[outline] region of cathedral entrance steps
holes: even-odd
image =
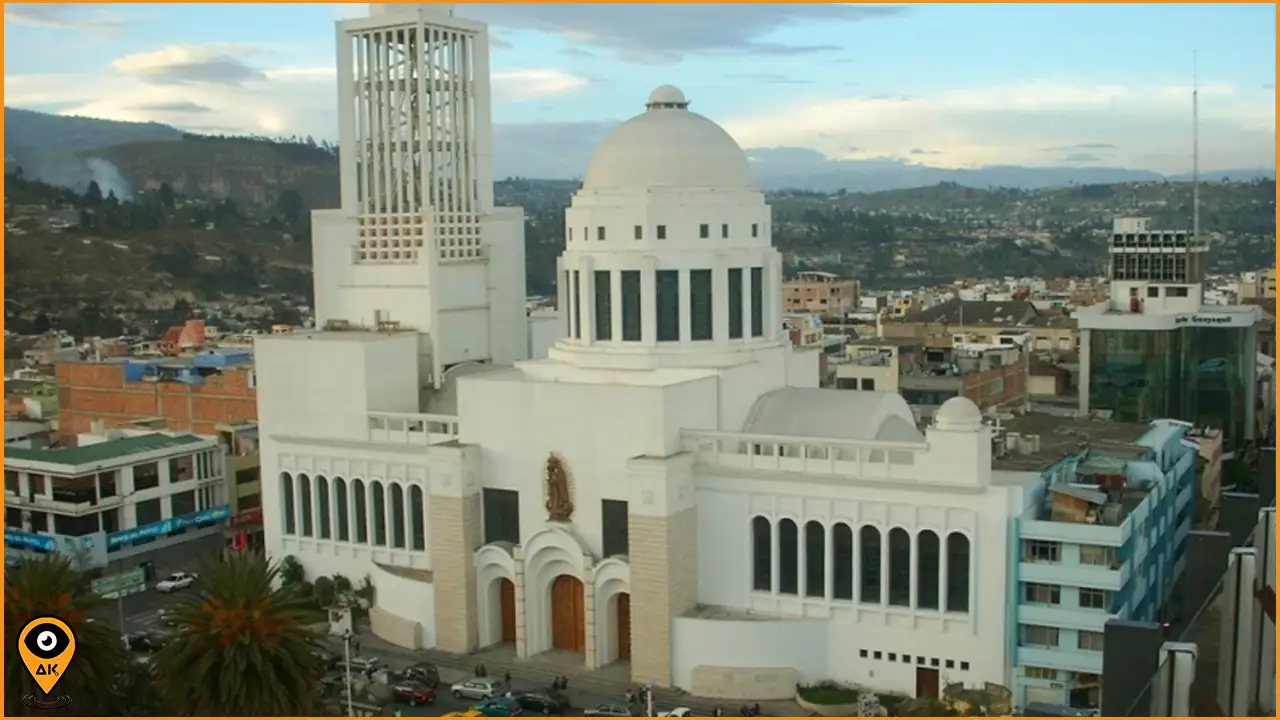
[[[516,658],[514,646],[501,645],[465,655],[454,654],[434,649],[411,651],[379,639],[362,626],[359,636],[360,654],[379,657],[395,666],[428,661],[441,669],[446,680],[463,673],[469,677],[478,664],[485,664],[488,675],[501,676],[509,672],[512,676],[512,684],[518,689],[545,688],[558,676],[569,677],[568,692],[575,705],[592,706],[604,702],[616,702],[622,700],[628,690],[636,690],[636,684],[630,680],[629,663],[621,662],[594,671],[584,668],[581,654],[554,650],[523,660]],[[717,705],[729,714],[735,714],[740,701],[695,697],[676,689],[654,688],[655,705],[660,711],[678,707],[690,707],[698,716],[710,716]],[[807,714],[791,701],[760,702],[764,714],[774,716],[802,716]]]

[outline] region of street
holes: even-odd
[[[186,591],[179,591],[166,594],[154,590],[152,583],[146,591],[126,596],[120,599],[105,599],[95,612],[95,616],[114,625],[120,626],[121,613],[124,618],[122,633],[130,633],[159,630],[163,628],[159,618],[160,609],[175,604]]]

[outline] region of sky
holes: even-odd
[[[617,123],[641,111],[650,89],[667,82],[682,87],[694,110],[719,122],[746,148],[804,148],[836,160],[893,160],[955,169],[999,165],[1132,168],[1179,174],[1191,170],[1191,87],[1199,76],[1202,169],[1272,168],[1275,164],[1275,4],[949,5],[758,4],[678,5],[459,4],[456,13],[491,25],[495,133],[502,147],[539,147],[542,176],[572,175],[572,168],[546,168],[558,156],[577,158]],[[366,14],[365,4],[4,4],[4,98],[6,106],[123,120],[153,120],[196,132],[300,135],[336,139],[334,21]]]

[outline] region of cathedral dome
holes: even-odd
[[[651,92],[645,112],[619,125],[598,146],[591,157],[584,179],[583,190],[646,190],[663,188],[754,189],[748,160],[743,150],[725,130],[709,119],[688,110],[689,102],[677,87],[665,84]]]
[[[957,431],[976,431],[981,428],[983,419],[981,411],[974,402],[963,396],[956,396],[945,401],[935,414],[934,419],[935,426],[939,429]]]

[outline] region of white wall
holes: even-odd
[[[831,639],[829,623],[821,620],[786,620],[782,619],[732,620],[680,617],[673,620],[672,649],[672,681],[678,688],[692,688],[694,671],[698,666],[766,668],[793,668],[800,682],[808,684],[828,679],[827,647]]]
[[[549,349],[564,336],[564,316],[558,311],[541,311],[528,316],[528,358],[533,359],[547,359]]]
[[[413,645],[428,648],[434,647],[436,643],[434,602],[434,585],[428,582],[407,578],[394,572],[382,568],[375,564],[370,564],[370,576],[376,591],[376,601],[377,607],[397,617],[416,622],[420,624],[421,635]]]

